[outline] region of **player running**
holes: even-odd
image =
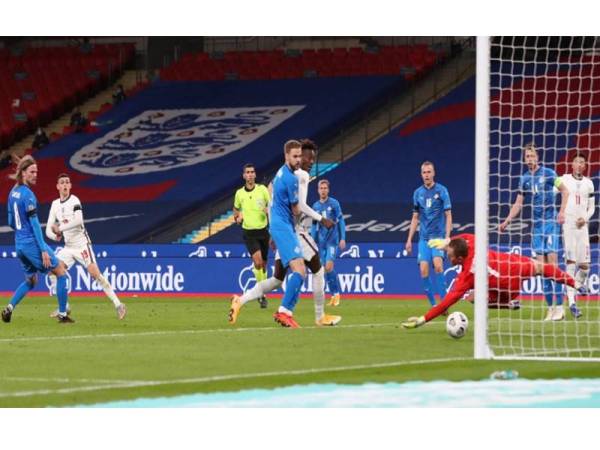
[[[25,281],[18,287],[9,303],[2,311],[1,317],[4,322],[10,322],[15,308],[28,292],[34,288],[38,279],[37,272],[45,274],[50,271],[57,276],[58,322],[63,324],[75,322],[67,314],[68,295],[67,290],[67,278],[65,268],[44,241],[41,228],[37,214],[37,199],[31,188],[36,185],[38,170],[36,162],[31,156],[27,155],[19,160],[16,172],[13,177],[17,182],[9,194],[7,206],[8,210],[8,225],[15,230],[15,242],[16,252],[25,273]]]
[[[109,282],[102,275],[96,262],[90,239],[84,225],[81,202],[76,196],[71,194],[72,186],[69,175],[62,173],[58,175],[56,187],[60,197],[52,202],[46,226],[46,234],[48,238],[58,242],[64,238],[65,246],[58,251],[56,257],[65,264],[68,271],[77,262],[85,268],[103,290],[115,307],[118,318],[122,320],[127,312],[126,307],[118,298]],[[51,276],[52,290],[56,280]],[[54,317],[59,313],[56,311],[50,314]]]
[[[521,282],[537,275],[541,275],[558,283],[565,284],[578,290],[583,290],[583,284],[577,281],[567,273],[562,271],[555,265],[546,263],[519,255],[503,253],[488,250],[488,307],[497,308],[508,307],[510,301],[516,299],[521,292]],[[432,240],[428,243],[433,247],[445,250],[452,265],[461,265],[461,271],[454,283],[442,302],[433,307],[423,316],[410,318],[401,324],[405,328],[414,328],[419,327],[442,314],[465,295],[468,291],[474,289],[474,272],[473,261],[475,250],[475,236],[471,234],[461,234],[449,240]]]
[[[241,224],[243,231],[243,237],[248,251],[252,258],[254,266],[253,272],[257,283],[267,279],[266,267],[267,263],[270,237],[268,229],[268,220],[267,211],[270,200],[270,193],[264,185],[255,183],[256,173],[254,164],[244,164],[243,172],[244,186],[236,191],[234,202],[234,216],[236,223]],[[267,308],[267,300],[264,296],[259,299],[260,308]]]
[[[585,170],[586,160],[585,156],[578,154],[572,159],[572,174],[567,174],[561,177],[561,181],[568,189],[569,195],[565,211],[565,222],[563,226],[563,239],[566,257],[566,271],[582,283],[586,283],[590,268],[591,261],[588,224],[595,211],[594,185],[591,179],[583,175]],[[582,313],[576,305],[575,290],[569,287],[567,291],[570,312],[575,319],[581,317]]]
[[[431,306],[435,305],[434,293],[437,292],[440,302],[446,294],[446,285],[443,264],[444,255],[443,251],[429,247],[426,242],[432,239],[438,239],[449,238],[452,228],[451,200],[447,188],[441,184],[434,181],[435,171],[434,164],[426,160],[421,166],[421,173],[423,185],[415,190],[413,196],[413,213],[405,249],[409,256],[412,252],[412,239],[419,224],[418,262],[425,292]],[[432,288],[430,277],[430,267],[433,263],[434,270],[434,287]]]
[[[528,169],[520,178],[519,192],[507,218],[502,223],[499,228],[501,232],[505,231],[508,225],[520,212],[526,198],[532,202],[532,216],[533,226],[532,249],[539,262],[557,265],[559,261],[557,255],[560,243],[559,232],[559,224],[565,223],[565,210],[569,194],[567,188],[561,181],[554,170],[541,166],[538,161],[538,153],[534,144],[527,144],[524,149],[524,156]],[[555,289],[551,280],[544,279],[543,288],[548,310],[545,321],[559,321],[564,319],[563,298],[562,289]],[[557,217],[555,205],[555,187],[561,192],[561,206]],[[553,306],[553,294],[555,294],[556,306]]]
[[[329,180],[321,179],[318,184],[319,200],[313,204],[313,209],[318,213],[324,217],[330,219],[334,222],[335,226],[331,228],[324,227],[319,223],[314,223],[311,229],[311,234],[318,246],[321,262],[325,267],[325,278],[331,294],[331,297],[328,306],[339,306],[340,302],[340,290],[337,273],[334,269],[334,263],[338,247],[343,251],[346,246],[346,242],[345,237],[346,227],[340,204],[335,198],[329,196],[330,188]]]
[[[310,269],[313,274],[313,290],[315,313],[315,323],[319,326],[335,326],[342,320],[340,316],[325,314],[324,309],[325,294],[324,289],[324,270],[321,264],[316,244],[310,235],[309,230],[314,219],[330,229],[334,223],[320,215],[307,205],[308,185],[310,178],[309,173],[315,161],[316,155],[316,145],[308,139],[301,140],[302,148],[302,155],[301,168],[294,172],[298,180],[298,204],[301,214],[296,220],[296,233],[300,242],[305,263]],[[241,308],[247,302],[260,298],[267,293],[279,288],[283,283],[287,270],[282,263],[278,251],[276,255],[274,276],[261,282],[257,282],[255,286],[240,297],[236,296],[232,298],[229,314],[229,321],[232,325],[237,321]]]

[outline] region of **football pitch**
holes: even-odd
[[[327,308],[327,312],[343,315],[343,320],[338,327],[319,328],[314,325],[313,303],[311,298],[301,298],[296,315],[302,329],[283,329],[272,321],[272,314],[280,302],[272,297],[266,310],[260,309],[256,302],[249,303],[242,310],[236,326],[227,324],[228,300],[224,298],[179,298],[159,297],[125,298],[129,313],[124,321],[118,321],[111,303],[102,297],[70,298],[75,324],[60,324],[47,316],[56,306],[56,300],[48,297],[31,297],[23,300],[13,315],[11,324],[0,323],[0,407],[79,406],[142,398],[172,397],[200,393],[231,392],[259,388],[266,389],[315,383],[353,384],[437,380],[480,380],[488,378],[494,370],[517,369],[521,378],[597,378],[598,363],[581,362],[473,361],[473,330],[471,325],[466,337],[455,341],[446,334],[443,320],[438,320],[417,330],[403,330],[399,322],[410,316],[423,314],[428,307],[425,300],[343,299],[339,308]],[[472,321],[473,311],[471,304],[461,303],[452,310],[462,310]],[[3,306],[9,299],[2,297],[0,302]]]

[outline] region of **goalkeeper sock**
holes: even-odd
[[[575,304],[575,289],[572,287],[567,287],[567,294],[568,302],[569,306]],[[576,264],[574,263],[567,263],[566,267],[566,271],[571,277],[575,277],[576,268]]]
[[[443,271],[439,273],[436,272],[434,275],[434,279],[436,284],[437,292],[439,296],[439,300],[442,301],[444,298],[446,294],[447,290],[444,272]]]
[[[266,294],[278,288],[282,285],[281,281],[274,277],[272,277],[263,281],[256,283],[254,287],[243,294],[240,298],[242,305],[250,301],[258,299],[262,297]]]
[[[324,291],[325,289],[324,268],[322,266],[319,271],[313,275],[313,294],[314,300],[315,316],[317,321],[321,319],[324,315],[325,293]]]
[[[20,284],[16,291],[14,292],[13,296],[10,301],[10,305],[12,306],[12,309],[14,309],[32,288],[33,290],[34,284],[28,281],[24,281],[24,282]]]
[[[65,274],[61,276],[57,276],[57,295],[59,308],[59,313],[62,315],[66,315],[67,311],[67,303],[68,299],[67,286],[67,278]]]
[[[331,295],[339,295],[340,293],[337,274],[335,270],[332,270],[332,271],[325,274],[325,276]]]
[[[293,272],[290,276],[287,281],[285,293],[281,304],[287,311],[293,312],[294,309],[299,297],[300,291],[304,282],[305,277],[304,277],[298,272]]]
[[[428,299],[431,306],[435,306],[436,302],[432,290],[431,282],[429,276],[422,278],[424,289],[424,291]]]
[[[117,309],[121,304],[120,300],[116,295],[111,285],[101,273],[96,280],[103,290],[107,296],[112,302]]]

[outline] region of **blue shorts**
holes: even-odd
[[[269,230],[271,237],[275,243],[282,263],[284,267],[288,267],[290,262],[295,259],[304,259],[298,237],[291,225],[289,226],[271,226]]]
[[[445,251],[433,248],[430,248],[425,240],[420,240],[418,246],[418,256],[417,261],[418,263],[423,262],[432,263],[434,257],[439,257],[444,259],[445,255]]]
[[[329,261],[334,261],[336,257],[337,249],[337,245],[331,244],[323,246],[319,246],[319,253],[322,266],[323,265],[324,265]]]
[[[26,245],[16,249],[16,252],[25,273],[29,276],[39,272],[44,274],[57,267],[59,263],[58,259],[50,248],[46,245],[44,250],[49,254],[51,263],[49,268],[44,268],[42,260],[41,253],[37,245]]]
[[[536,255],[545,255],[551,253],[558,253],[560,249],[560,227],[557,222],[549,221],[538,225],[534,225],[533,229],[532,244],[532,249]]]

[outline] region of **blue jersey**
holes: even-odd
[[[275,177],[273,183],[273,196],[270,217],[270,226],[276,226],[289,225],[294,228],[294,218],[292,210],[292,206],[298,203],[298,179],[286,164],[280,168]]]
[[[434,238],[443,238],[446,234],[446,218],[445,211],[451,210],[451,203],[449,194],[447,188],[441,184],[436,182],[430,189],[423,185],[415,190],[413,196],[413,211],[419,214],[419,234],[420,240],[428,240]]]
[[[37,200],[30,188],[25,185],[17,185],[10,191],[8,199],[8,223],[15,231],[15,243],[16,247],[20,247],[36,243],[33,226],[37,226],[41,234],[41,229],[37,220],[35,224],[32,224],[30,219],[37,216]]]
[[[534,227],[541,227],[544,222],[555,221],[556,217],[556,206],[555,204],[556,196],[554,188],[557,183],[558,177],[554,170],[540,166],[533,174],[528,170],[520,177],[519,188],[519,192],[524,196],[524,200],[532,205],[532,217]]]
[[[338,201],[329,196],[325,202],[318,201],[313,204],[312,208],[322,216],[333,221],[335,225],[332,228],[328,229],[319,223],[315,224],[311,231],[312,236],[321,248],[330,245],[337,246],[341,240],[345,240],[345,222],[342,213],[341,207]]]

